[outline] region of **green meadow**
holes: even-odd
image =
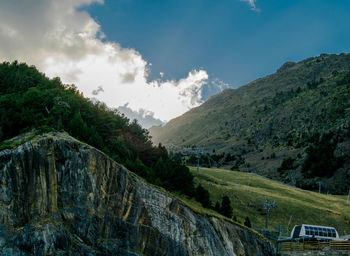
[[[336,227],[340,235],[350,234],[350,199],[347,203],[347,196],[321,194],[296,188],[250,173],[231,171],[219,169],[200,168],[198,173],[196,167],[190,167],[191,171],[195,178],[195,182],[200,184],[210,192],[213,207],[217,201],[221,202],[222,195],[226,195],[230,198],[233,209],[233,214],[239,222],[243,223],[247,215],[253,224],[253,229],[259,230],[265,228],[266,211],[262,205],[267,200],[276,202],[277,208],[272,208],[270,212],[269,221],[269,229],[276,232],[281,224],[284,237],[291,231],[294,225],[305,224],[319,225]]]

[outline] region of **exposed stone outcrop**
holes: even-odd
[[[180,201],[146,183],[101,152],[62,133],[51,133],[36,137],[12,150],[7,149],[0,152],[0,255],[153,255],[273,255],[273,248],[269,242],[262,240],[250,231],[214,217],[204,217],[194,212]]]

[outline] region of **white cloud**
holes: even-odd
[[[97,89],[96,89],[92,91],[92,95],[96,96],[100,93],[103,93],[104,91],[103,86],[98,86]]]
[[[252,11],[253,10],[258,12],[261,10],[257,8],[256,5],[257,0],[239,0],[245,2],[247,2],[250,6]]]
[[[123,114],[131,120],[135,120],[134,119],[138,120],[138,122],[143,128],[147,129],[153,126],[159,126],[164,124],[161,120],[154,118],[154,112],[149,111],[141,108],[135,111],[128,107],[128,103],[125,104],[125,105],[118,107],[118,111]]]
[[[206,101],[208,99],[213,95],[217,94],[221,92],[226,89],[230,88],[228,84],[218,79],[212,79],[209,83],[205,84],[202,88],[202,100]]]
[[[16,59],[37,67],[51,77],[58,76],[66,83],[75,83],[79,89],[88,97],[96,97],[111,107],[118,107],[129,103],[128,107],[134,110],[145,109],[156,119],[169,120],[202,103],[203,99],[202,93],[204,86],[208,81],[208,73],[203,70],[192,70],[187,77],[179,80],[162,80],[147,81],[149,71],[151,64],[144,60],[139,52],[133,49],[122,48],[118,43],[100,41],[104,36],[99,25],[85,12],[80,7],[94,3],[103,4],[103,0],[17,0],[1,1],[0,18],[0,61],[12,61]],[[162,79],[164,74],[160,74]]]
[[[82,11],[78,12],[76,8],[83,5],[87,5],[93,2],[102,2],[98,0],[82,0],[72,1],[62,0],[58,1],[50,0],[30,0],[26,1],[18,0],[13,0],[9,1],[1,1],[0,16],[0,39],[1,43],[0,52],[1,59],[16,59],[35,64],[42,68],[44,63],[49,56],[56,59],[76,61],[81,59],[88,54],[98,54],[101,50],[101,41],[97,39],[100,27],[87,13]]]

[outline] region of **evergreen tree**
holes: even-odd
[[[223,215],[229,218],[232,218],[232,212],[233,210],[231,206],[231,202],[228,196],[223,196],[222,201],[220,212]]]
[[[251,224],[251,222],[248,216],[245,218],[244,225],[250,228],[252,227]]]
[[[214,208],[215,211],[220,212],[221,207],[219,202],[217,201]]]
[[[233,219],[233,221],[238,222],[239,222],[236,216],[234,214]]]
[[[201,203],[203,207],[210,208],[212,207],[211,204],[209,192],[205,189],[199,184],[196,189],[195,198],[197,201]]]

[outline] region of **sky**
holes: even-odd
[[[344,0],[136,0],[0,0],[0,62],[17,60],[33,65],[50,77],[59,76],[64,83],[75,84],[86,97],[105,102],[110,108],[117,108],[132,119],[136,117],[145,128],[164,123],[203,103],[211,96],[228,88],[236,88],[256,79],[274,73],[285,61],[297,61],[324,53],[335,53],[350,52],[350,1]]]

